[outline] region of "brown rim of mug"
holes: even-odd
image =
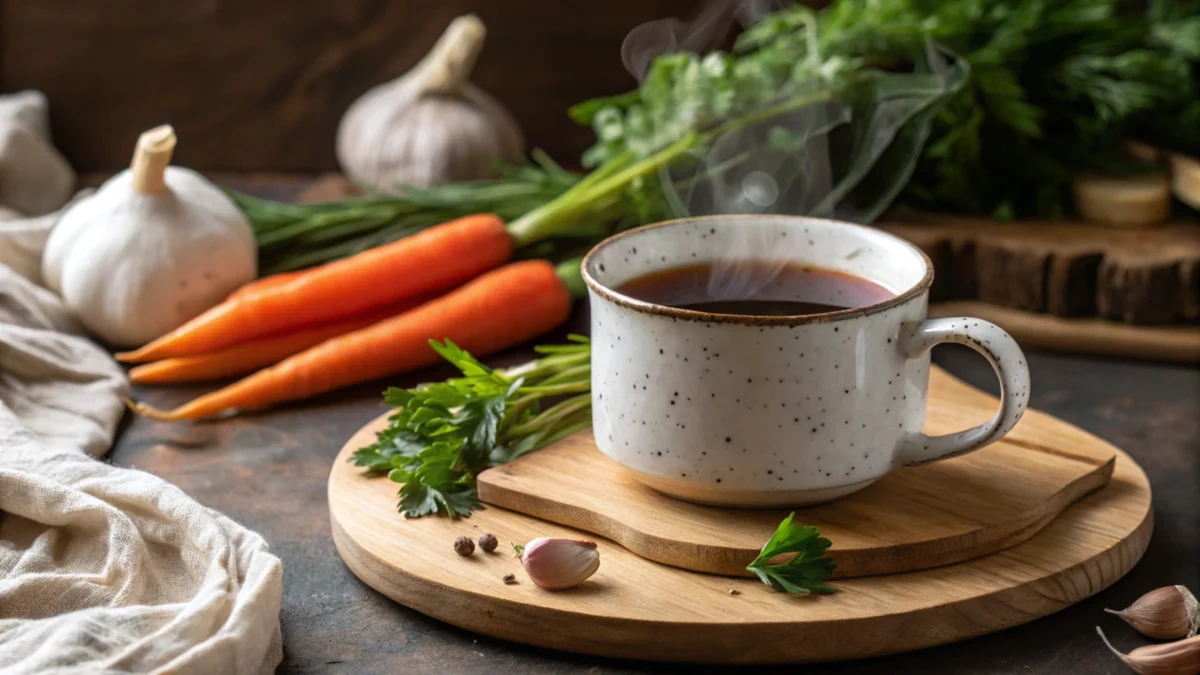
[[[641,226],[611,236],[594,246],[586,255],[581,264],[582,277],[590,290],[609,301],[632,310],[654,315],[699,322],[734,324],[753,326],[792,326],[827,323],[871,315],[902,305],[926,292],[932,284],[934,273],[932,262],[922,249],[897,236],[876,228],[833,219],[802,216],[759,214],[728,214],[680,218]],[[925,274],[915,285],[880,303],[824,313],[788,316],[767,316],[718,314],[654,304],[629,297],[603,285],[591,276],[588,269],[590,261],[599,250],[627,236],[654,229],[685,223],[734,219],[761,218],[822,221],[845,227],[861,229],[893,239],[916,253],[925,264]]]

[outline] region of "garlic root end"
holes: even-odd
[[[1114,655],[1118,656],[1121,660],[1127,664],[1130,663],[1126,655],[1117,650],[1110,642],[1103,631],[1099,626],[1096,626],[1096,630],[1105,645]]]

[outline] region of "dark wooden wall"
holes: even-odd
[[[700,3],[696,0],[607,0],[601,3],[543,0],[0,0],[0,92],[37,88],[49,95],[55,141],[79,171],[106,171],[125,165],[138,132],[167,121],[179,132],[178,163],[206,170],[308,172],[335,169],[333,142],[337,121],[349,103],[371,86],[404,72],[424,54],[452,18],[474,10],[489,27],[488,41],[473,79],[512,109],[532,143],[569,162],[591,141],[590,131],[576,127],[564,114],[569,105],[595,95],[621,92],[634,86],[619,59],[620,42],[633,26],[656,17],[690,15]]]

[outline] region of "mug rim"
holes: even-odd
[[[688,216],[644,225],[614,234],[593,246],[584,257],[581,263],[582,278],[590,290],[610,302],[635,311],[691,321],[759,326],[794,326],[827,323],[871,315],[902,305],[926,293],[933,283],[934,271],[931,259],[921,248],[902,238],[880,229],[836,219],[784,214],[719,214],[703,216]],[[881,235],[901,244],[917,254],[924,264],[924,273],[921,279],[912,286],[881,302],[847,309],[812,314],[779,316],[721,314],[674,307],[643,301],[618,292],[593,278],[589,271],[589,263],[600,250],[625,237],[651,230],[687,223],[735,218],[774,219],[819,221],[869,232],[873,235]]]

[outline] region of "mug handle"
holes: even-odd
[[[1030,388],[1030,378],[1024,354],[1014,339],[1000,327],[981,319],[966,317],[930,319],[921,323],[906,323],[900,329],[899,346],[907,358],[917,358],[939,343],[957,343],[970,347],[984,356],[992,366],[1000,380],[1001,390],[999,410],[991,420],[962,432],[930,437],[922,433],[911,434],[897,453],[895,461],[900,465],[916,465],[969,453],[995,442],[1010,432],[1020,419],[1027,406]]]

